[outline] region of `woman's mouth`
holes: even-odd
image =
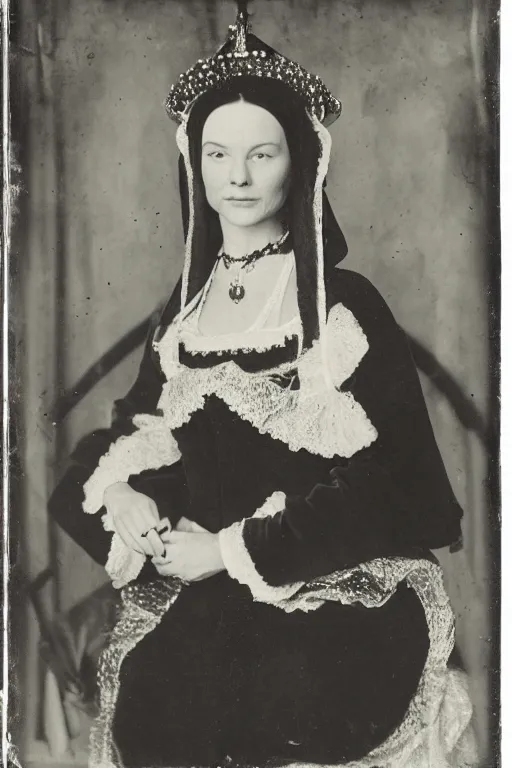
[[[254,205],[259,201],[255,198],[239,198],[231,197],[226,199],[230,204],[236,207],[250,207]]]

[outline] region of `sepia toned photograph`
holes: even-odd
[[[18,768],[499,768],[500,696],[499,308],[500,270],[498,104],[499,3],[476,0],[12,0],[9,4],[9,437],[9,553],[2,563],[9,582],[5,755]]]

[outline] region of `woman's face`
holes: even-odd
[[[239,101],[218,107],[208,117],[203,128],[202,143],[202,175],[208,203],[223,218],[234,225],[244,227],[253,226],[275,217],[284,205],[288,194],[291,168],[289,149],[282,126],[270,112],[258,106],[243,101]]]

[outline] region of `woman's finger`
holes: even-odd
[[[157,512],[154,511],[150,505],[145,503],[144,499],[139,503],[128,509],[125,518],[131,521],[133,525],[137,530],[139,534],[145,533],[152,528],[156,528],[160,522]]]
[[[188,532],[205,533],[208,531],[198,524],[185,517],[181,517],[176,526],[176,530],[179,532]]]
[[[117,525],[118,531],[126,544],[137,551],[148,556],[152,556],[154,554],[152,548],[142,536],[138,535],[137,529],[134,530],[132,525],[129,524],[129,521],[120,518]]]
[[[125,529],[119,526],[117,530],[118,535],[120,536],[126,546],[127,547],[145,556],[146,554],[143,549],[141,545],[136,541],[133,538]]]
[[[165,531],[160,534],[160,538],[164,545],[170,543],[170,539],[171,531]]]
[[[192,536],[196,536],[201,534],[188,532],[184,532],[175,530],[172,530],[166,537],[166,541],[171,545],[185,542]]]
[[[115,518],[115,529],[116,531],[122,539],[126,546],[131,548],[143,554],[144,554],[141,542],[135,541],[129,530],[121,517]]]
[[[131,535],[140,542],[143,547],[145,552],[150,556],[157,554],[162,550],[157,543],[156,545],[154,539],[155,534],[159,538],[155,530],[158,523],[155,523],[151,514],[145,509],[136,508],[129,511],[123,519]]]
[[[158,556],[153,556],[152,560],[155,564],[159,564],[163,565],[172,563],[175,558],[172,555],[170,548],[164,545],[164,549],[162,554]]]
[[[171,531],[172,527],[168,518],[166,517],[160,520],[157,527],[157,531],[160,537],[162,537],[162,535],[167,533]]]
[[[146,537],[146,541],[153,551],[152,554],[155,556],[162,556],[165,552],[165,546],[155,528],[151,528],[147,533]]]
[[[163,563],[161,564],[155,564],[156,569],[160,575],[165,576],[177,576],[178,574],[176,568],[170,563]]]

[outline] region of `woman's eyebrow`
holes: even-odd
[[[259,148],[266,146],[272,146],[278,148],[281,146],[278,142],[269,141],[267,142],[263,142],[253,146],[248,149],[249,153]],[[209,140],[204,142],[202,146],[203,148],[209,145],[215,146],[222,149],[227,149],[226,146],[214,141]]]
[[[249,151],[253,151],[256,149],[267,146],[272,146],[278,148],[280,147],[280,144],[276,142],[270,141],[266,142],[263,142],[256,145],[252,147]]]

